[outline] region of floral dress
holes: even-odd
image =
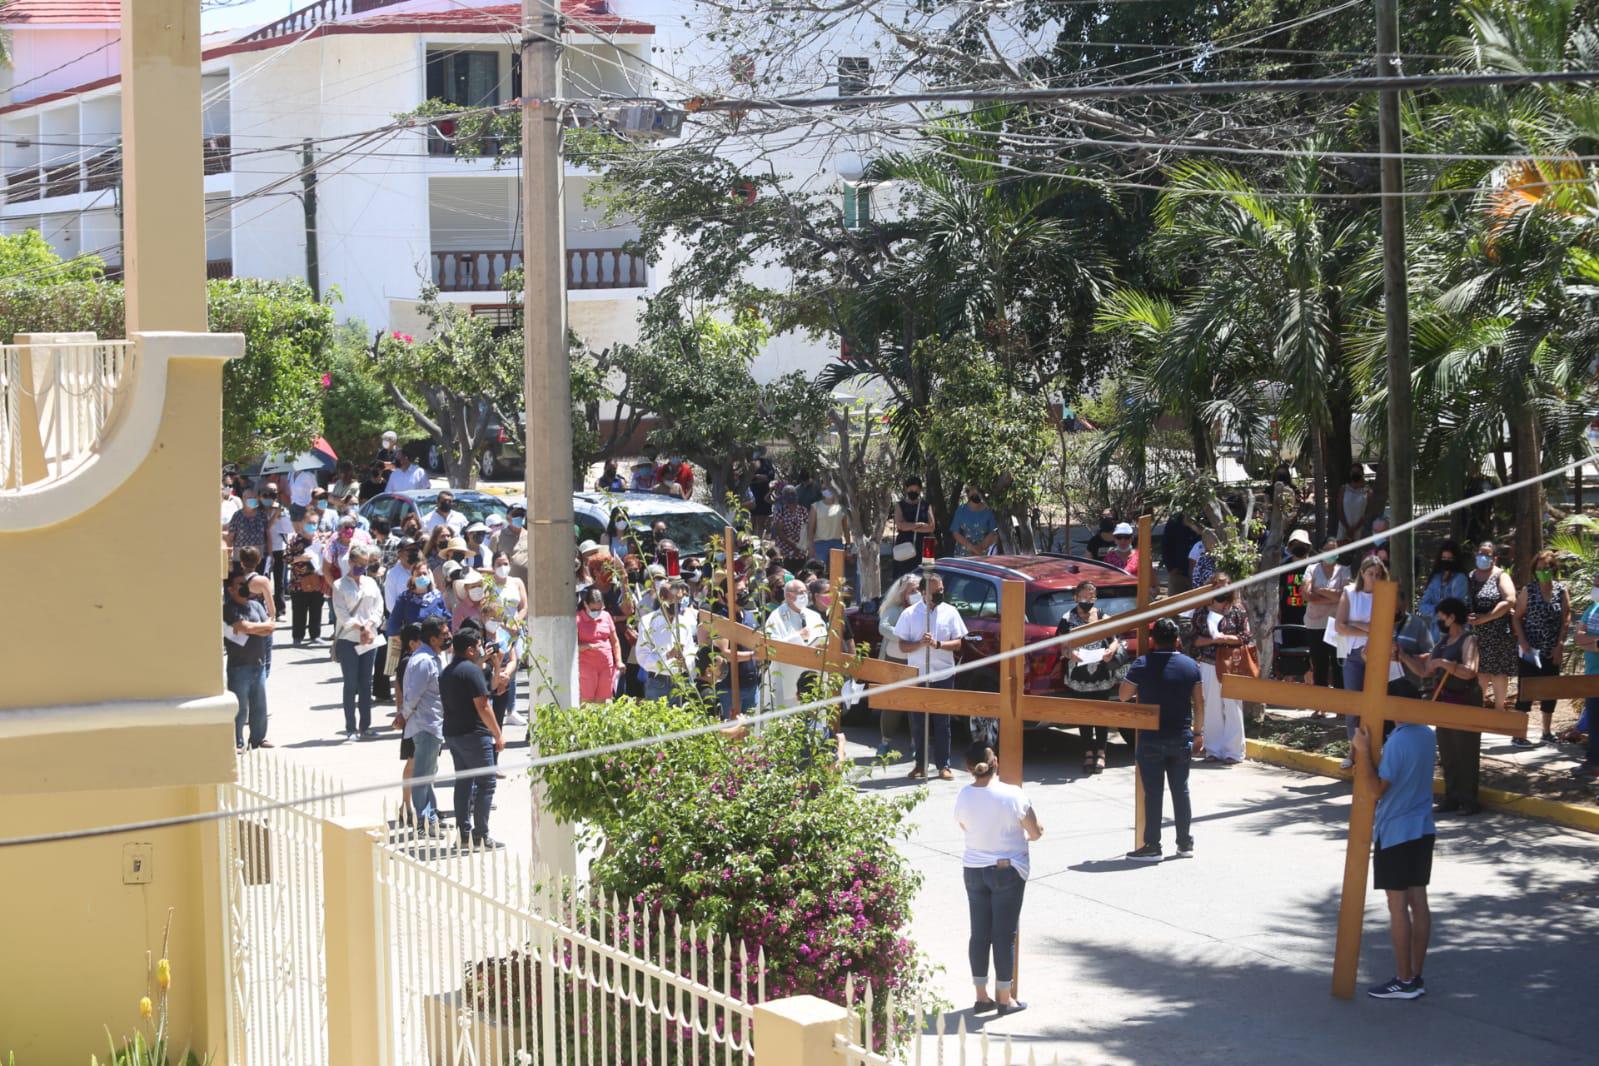
[[[1540,653],[1543,663],[1553,662],[1562,619],[1568,605],[1567,600],[1568,594],[1563,582],[1553,582],[1551,586],[1551,599],[1545,599],[1539,582],[1535,581],[1527,586],[1528,600],[1522,623],[1523,631],[1532,647]]]
[[[1228,608],[1217,628],[1219,634],[1242,637],[1251,640],[1252,634],[1247,610],[1241,605],[1235,605]],[[1209,619],[1210,606],[1206,605],[1196,609],[1191,616],[1192,635],[1197,636],[1210,636]],[[1214,643],[1194,647],[1193,657],[1199,662],[1215,665],[1219,646]]]
[[[1479,673],[1492,675],[1512,675],[1517,673],[1518,650],[1513,632],[1509,613],[1493,621],[1479,624],[1472,628],[1478,643]],[[1469,610],[1476,615],[1486,615],[1504,600],[1498,579],[1500,572],[1496,568],[1481,582],[1468,575]]]

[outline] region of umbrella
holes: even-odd
[[[240,473],[252,478],[310,470],[322,472],[332,472],[336,467],[337,455],[323,437],[317,437],[310,450],[296,455],[286,452],[272,453],[249,460],[239,466]]]

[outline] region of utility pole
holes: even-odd
[[[527,528],[530,581],[528,623],[533,670],[530,704],[552,701],[571,706],[576,657],[573,507],[569,359],[566,347],[566,292],[560,115],[553,103],[559,96],[560,22],[554,0],[522,0],[522,185],[524,226],[524,324]],[[548,815],[540,789],[533,796],[534,846],[540,861],[554,873],[575,873],[576,857],[572,830]]]
[[[1413,518],[1412,397],[1404,207],[1404,182],[1399,92],[1388,90],[1379,93],[1378,124],[1381,156],[1381,213],[1388,391],[1386,469],[1392,525],[1402,525]],[[1383,77],[1400,75],[1397,0],[1376,0],[1377,76]],[[1401,605],[1410,605],[1414,575],[1413,534],[1408,531],[1390,536],[1390,556],[1394,578],[1400,583]]]
[[[315,301],[320,302],[321,297],[317,217],[317,179],[312,138],[304,138],[302,150],[302,181],[303,189],[301,197],[304,213],[307,281]]]

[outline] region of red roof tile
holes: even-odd
[[[121,19],[121,0],[13,0],[0,8],[0,21],[8,25],[119,24]]]

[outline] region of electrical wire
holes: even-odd
[[[753,726],[843,706],[851,698],[839,695],[737,719],[552,755],[409,779],[410,787],[449,784],[513,770],[529,770],[631,751],[722,732],[735,725]],[[267,813],[299,805],[382,791],[393,791],[393,780],[243,807],[0,839],[0,848],[57,843],[177,827]],[[1127,612],[1016,648],[895,682],[872,686],[867,695],[921,687],[1048,649],[1079,645],[1114,636],[1172,613],[1157,603],[1141,611]],[[1385,530],[1350,542],[1331,552],[1318,552],[1214,588],[1214,595],[1230,594],[1293,573],[1302,573],[1306,566],[1410,531],[1442,515],[1465,509],[1569,473],[1598,459],[1592,451],[1586,456],[1516,482],[1445,505]]]

